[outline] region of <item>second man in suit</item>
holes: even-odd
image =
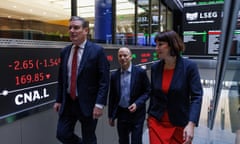
[[[109,122],[110,126],[115,126],[115,119],[117,119],[117,130],[119,138],[119,144],[129,144],[131,140],[131,144],[142,144],[143,125],[144,123],[146,112],[146,102],[148,98],[148,95],[150,91],[150,83],[145,70],[139,67],[132,65],[132,54],[129,48],[123,47],[118,50],[118,60],[121,67],[115,71],[111,75],[110,89],[109,98],[109,107],[108,112]],[[130,137],[131,134],[131,139]]]

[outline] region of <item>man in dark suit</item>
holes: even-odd
[[[138,67],[132,65],[131,61],[132,59],[131,52],[129,48],[124,47],[119,49],[118,54],[118,60],[120,64],[121,68],[111,74],[111,79],[110,86],[108,114],[109,118],[109,122],[110,126],[115,126],[115,119],[117,119],[117,128],[119,139],[119,144],[129,144],[130,140],[129,136],[131,133],[131,144],[142,144],[143,125],[144,123],[146,112],[146,102],[148,98],[148,94],[150,91],[150,83],[145,70]]]
[[[86,39],[89,31],[89,23],[84,19],[80,17],[76,16],[72,16],[70,20],[69,29],[70,40],[72,41],[72,44],[64,48],[61,52],[61,62],[59,70],[58,87],[58,92],[56,98],[56,102],[54,105],[54,110],[59,112],[59,118],[57,128],[57,137],[62,143],[67,144],[97,144],[97,139],[95,133],[98,118],[103,114],[103,108],[106,103],[107,99],[108,90],[109,84],[109,63],[105,56],[104,49],[100,46],[93,43]],[[78,120],[81,124],[82,138],[78,137],[74,132],[75,126]]]

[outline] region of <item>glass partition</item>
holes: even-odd
[[[226,2],[221,1],[195,2],[194,4],[191,2],[187,2],[192,10],[186,13],[186,20],[187,24],[185,30],[193,29],[196,35],[198,30],[205,30],[204,37],[209,40],[203,42],[208,44],[207,50],[215,49],[215,57],[209,57],[201,58],[200,54],[196,61],[198,63],[204,92],[202,107],[199,126],[196,128],[193,143],[198,144],[206,143],[207,144],[236,144],[240,143],[240,77],[238,76],[240,72],[239,42],[240,40],[238,35],[239,27],[238,22],[240,18],[239,13],[239,7],[240,1],[224,1]],[[185,37],[185,42],[193,41],[197,38],[193,35],[192,37]],[[218,25],[211,26],[210,21],[213,23],[217,22],[218,18]],[[205,14],[213,14],[217,14],[213,17],[209,17]],[[202,45],[195,45],[195,48],[203,48]],[[210,12],[208,7],[216,7]],[[199,24],[199,22],[203,22],[197,28],[195,24]],[[200,7],[202,9],[196,9]]]
[[[239,144],[236,141],[240,135],[239,131],[240,125],[239,120],[240,122],[240,80],[239,76],[240,70],[240,60],[229,60],[228,62],[224,79],[222,82],[223,87],[222,88],[220,94],[218,106],[216,109],[216,113],[215,120],[212,119],[213,111],[214,110],[213,103],[214,89],[216,81],[215,80],[215,73],[217,61],[215,60],[197,60],[196,62],[198,63],[204,92],[203,99],[202,108],[200,117],[199,126],[195,130],[194,140],[193,143],[196,144]],[[213,129],[210,128],[210,122],[214,121]]]

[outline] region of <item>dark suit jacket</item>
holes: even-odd
[[[131,92],[130,93],[130,104],[135,103],[136,103],[137,107],[137,111],[134,113],[140,113],[135,115],[144,116],[145,118],[146,108],[146,100],[147,100],[149,96],[148,95],[150,91],[150,85],[149,80],[147,76],[146,71],[138,67],[134,66],[132,66],[131,78],[130,87]],[[121,94],[121,82],[120,78],[121,74],[121,70],[119,69],[116,71],[112,72],[111,77],[110,87],[108,111],[108,116],[114,120],[116,118],[117,118],[118,105],[120,100]]]
[[[104,50],[101,46],[95,44],[89,41],[87,41],[85,46],[80,65],[79,64],[77,79],[77,88],[78,98],[80,105],[80,109],[85,116],[91,116],[94,108],[95,104],[99,104],[104,105],[106,104],[109,85],[109,63],[105,55]],[[67,65],[70,52],[72,45],[65,47],[61,52],[61,64],[59,68],[58,89],[58,93],[56,98],[56,102],[62,103],[62,105],[59,114],[63,113],[67,99],[66,94],[67,96],[67,91],[68,81],[67,76],[68,72]]]
[[[168,95],[164,94],[161,88],[162,86],[162,77],[164,62],[160,60],[160,61],[152,65],[151,72],[151,84],[150,103],[148,111],[149,115],[154,117],[159,120],[160,120],[162,116],[164,111],[167,110],[169,115],[169,118],[172,124],[176,126],[186,126],[189,120],[198,125],[201,108],[203,91],[197,66],[195,63],[187,59],[178,56],[175,69],[171,83],[169,88]]]

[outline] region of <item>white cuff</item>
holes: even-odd
[[[104,107],[104,105],[99,104],[95,104],[95,106],[101,109],[105,108]]]

